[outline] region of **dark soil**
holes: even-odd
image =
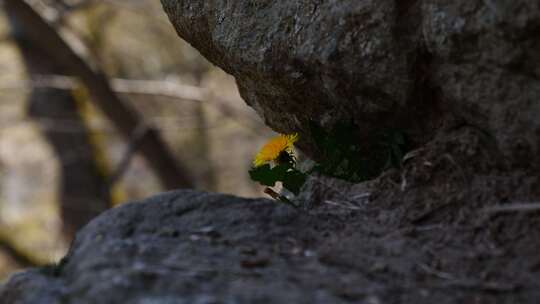
[[[413,152],[401,171],[389,172],[370,184],[372,191],[369,202],[360,207],[342,230],[323,243],[320,262],[352,271],[377,283],[384,291],[379,293],[382,303],[507,303],[540,303],[540,207],[525,209],[524,205],[540,201],[540,180],[538,172],[527,172],[527,168],[515,168],[510,172],[483,134],[464,128],[433,142],[422,149]],[[366,294],[359,285],[342,289],[344,298],[359,300]]]

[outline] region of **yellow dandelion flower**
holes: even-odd
[[[293,148],[293,144],[298,140],[298,133],[287,135],[280,135],[269,140],[261,149],[255,157],[253,164],[256,167],[263,165],[268,162],[277,160],[282,152],[286,152],[291,153]]]

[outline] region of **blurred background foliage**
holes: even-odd
[[[73,234],[65,224],[71,221],[75,229],[97,213],[126,201],[139,199],[169,189],[160,180],[156,171],[138,151],[136,129],[131,139],[118,133],[114,124],[95,104],[85,88],[60,75],[30,75],[42,64],[55,71],[48,54],[38,54],[33,62],[25,59],[13,34],[13,21],[7,17],[7,8],[0,12],[0,143],[0,279],[23,267],[56,262],[66,251]],[[261,189],[249,179],[247,172],[254,154],[272,133],[240,98],[233,78],[209,63],[177,36],[157,0],[103,0],[55,1],[35,0],[27,1],[88,64],[105,73],[119,97],[139,113],[145,125],[156,130],[181,166],[195,188],[247,196],[260,196]],[[97,182],[106,185],[105,197],[91,199],[102,200],[98,211],[88,207],[95,202],[78,199],[79,190],[87,189],[87,195],[99,197],[87,178],[78,178],[76,174],[97,176]],[[31,45],[27,48],[31,54],[39,49]],[[66,205],[78,213],[65,212]],[[82,214],[77,221],[69,217]],[[64,119],[74,114],[75,120]],[[55,109],[61,113],[48,113]],[[80,166],[83,161],[91,165]]]

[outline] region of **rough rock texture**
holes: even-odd
[[[80,231],[66,258],[57,265],[14,275],[0,290],[0,304],[68,304],[103,303],[210,304],[293,303],[298,304],[381,303],[445,304],[450,303],[504,303],[537,304],[540,298],[540,211],[526,212],[504,210],[497,206],[520,207],[516,204],[540,199],[540,178],[517,173],[505,175],[493,170],[491,154],[486,156],[480,134],[473,129],[465,128],[448,137],[438,138],[408,159],[402,171],[390,171],[373,181],[356,185],[324,178],[311,178],[299,199],[309,200],[310,210],[299,210],[265,199],[244,199],[225,195],[191,191],[170,192],[136,203],[128,204],[104,213]]]
[[[328,126],[338,119],[353,118],[360,129],[358,136],[386,126],[404,129],[418,146],[403,159],[402,168],[386,171],[376,179],[356,185],[323,177],[311,176],[296,200],[305,208],[297,209],[265,199],[249,199],[192,191],[171,192],[106,212],[80,231],[66,258],[57,265],[16,274],[0,288],[0,304],[110,303],[209,304],[287,303],[326,304],[352,303],[379,304],[515,303],[536,304],[540,302],[540,207],[539,157],[540,133],[540,38],[540,2],[530,0],[340,0],[257,1],[239,0],[161,0],[179,33],[211,60],[236,76],[244,98],[276,129],[282,131],[299,131],[307,134],[307,121],[312,118]],[[303,136],[305,148],[309,150],[309,136]]]
[[[524,159],[529,160],[540,153],[540,3],[534,0],[344,0],[262,1],[240,0],[162,0],[163,5],[178,33],[211,61],[235,76],[243,97],[265,120],[268,125],[281,132],[299,131],[305,135],[309,118],[328,125],[337,120],[351,117],[358,126],[360,136],[384,127],[396,127],[407,131],[412,141],[422,144],[434,137],[439,132],[462,124],[474,126],[497,138],[497,145],[508,158],[510,165],[524,166]],[[304,142],[307,151],[311,148]]]

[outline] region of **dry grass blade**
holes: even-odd
[[[533,212],[540,211],[540,202],[530,202],[526,203],[517,203],[505,205],[502,205],[486,208],[484,210],[485,213],[493,213],[516,212]]]

